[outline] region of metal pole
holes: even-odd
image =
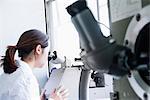
[[[90,70],[82,70],[80,79],[79,88],[79,100],[89,100],[89,82]]]

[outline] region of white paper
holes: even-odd
[[[111,21],[114,22],[127,18],[134,15],[135,14],[139,12],[139,11],[142,7],[141,0],[110,0],[110,7]]]
[[[54,90],[54,89],[59,87],[61,81],[64,71],[64,69],[57,69],[53,70],[53,71],[51,75],[44,88],[44,90],[46,90],[45,94],[47,98],[48,96],[49,98],[49,96]]]
[[[58,86],[63,86],[65,90],[66,89],[67,89],[69,94],[68,98],[67,96],[68,100],[78,100],[79,96],[79,84],[81,72],[82,71],[78,69],[80,68],[69,68],[61,69],[63,68],[54,70],[50,77],[50,78],[46,84],[45,89],[46,89],[46,93],[45,94],[48,99],[49,95],[50,94],[51,94],[55,88],[60,87]]]

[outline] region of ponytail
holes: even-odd
[[[16,64],[15,65],[15,60],[14,59],[15,53],[17,49],[17,47],[15,46],[8,46],[6,52],[6,54],[3,60],[3,66],[4,72],[10,74],[14,72],[14,70],[15,72],[17,68],[18,68]]]
[[[2,62],[3,66],[4,72],[10,74],[14,72],[18,68],[15,62],[14,58],[16,50],[18,50],[18,54],[20,58],[21,56],[21,60],[23,60],[23,58],[27,57],[32,51],[33,50],[35,49],[38,44],[40,44],[42,48],[44,48],[48,46],[48,39],[49,39],[47,35],[42,33],[41,31],[34,29],[26,31],[20,36],[20,37],[18,41],[16,46],[8,46],[6,52],[6,54],[3,60],[3,64]]]

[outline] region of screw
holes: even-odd
[[[138,13],[136,16],[136,20],[139,21],[140,21],[141,17],[142,16]]]
[[[128,45],[129,41],[127,40],[125,40],[125,45]]]
[[[148,100],[148,96],[147,93],[145,93],[143,94],[144,100]]]
[[[131,78],[131,72],[129,72],[128,75],[129,78]]]

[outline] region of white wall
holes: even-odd
[[[15,45],[21,33],[25,31],[26,30],[30,29],[35,28],[39,29],[45,32],[45,25],[44,8],[44,0],[1,0],[0,3],[0,12],[1,20],[0,18],[1,23],[0,32],[0,38],[1,42],[0,47],[1,48],[3,49],[0,49],[0,55],[4,55],[5,49],[8,44],[10,44]]]
[[[44,4],[44,0],[0,0],[0,56],[6,55],[5,54],[5,52],[7,45],[16,45],[17,42],[20,35],[25,31],[29,29],[31,29],[35,28],[40,30],[44,32],[45,32],[45,17]],[[46,76],[46,72],[45,72],[47,68],[45,67],[40,71],[36,71],[36,75],[43,79],[45,78],[42,78]]]

